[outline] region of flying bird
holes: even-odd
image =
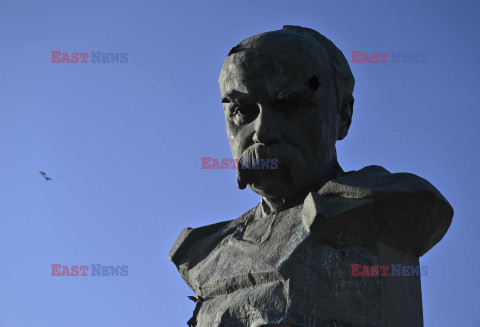
[[[52,179],[53,178],[48,177],[45,172],[41,171],[39,172],[42,176],[43,177],[44,177],[46,181],[48,181]]]

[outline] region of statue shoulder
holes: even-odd
[[[439,191],[430,183],[426,180],[416,175],[409,173],[391,173],[381,166],[371,165],[356,171],[347,172],[346,174],[328,182],[318,191],[319,194],[326,195],[333,194],[345,197],[352,198],[380,197],[388,194],[403,193],[410,193],[427,192],[435,194],[439,199],[448,203]]]
[[[168,255],[168,258],[173,261],[182,254],[185,249],[190,247],[191,245],[199,240],[207,238],[212,235],[214,235],[224,228],[230,221],[225,221],[213,224],[196,228],[187,227],[183,229],[177,238],[170,251]]]
[[[326,183],[319,191],[310,193],[304,202],[303,215],[304,223],[314,229],[320,230],[325,242],[338,244],[367,243],[381,241],[401,249],[421,256],[442,239],[451,224],[453,213],[453,208],[438,190],[430,183],[421,177],[408,173],[391,173],[381,166],[368,166],[360,170],[350,172]]]
[[[254,214],[258,206],[256,206],[234,220],[225,221],[209,225],[196,228],[192,228],[188,227],[183,229],[169,252],[168,257],[177,267],[179,270],[184,266],[188,268],[201,260],[210,253],[210,251],[228,235],[234,232],[239,224],[246,220],[250,215]]]

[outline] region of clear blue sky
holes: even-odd
[[[478,305],[480,260],[478,189],[480,75],[478,1],[190,1],[0,1],[0,327],[61,326],[186,326],[195,305],[186,298],[192,294],[166,256],[178,233],[186,226],[195,227],[235,218],[258,202],[256,194],[236,189],[235,170],[200,170],[202,156],[231,157],[227,141],[217,79],[225,56],[236,43],[253,34],[278,29],[287,24],[310,27],[331,38],[351,62],[351,51],[428,53],[427,63],[382,64],[350,63],[356,79],[354,117],[349,136],[337,144],[339,162],[345,170],[356,170],[371,164],[381,165],[392,172],[412,172],[431,181],[445,196],[456,210],[453,223],[445,238],[421,259],[421,265],[428,265],[428,276],[422,277],[423,302],[425,326],[480,326]],[[50,277],[52,263],[67,265],[129,265],[128,277]],[[75,52],[128,52],[127,64],[51,64],[51,51]],[[47,183],[38,173],[41,169],[54,179]]]

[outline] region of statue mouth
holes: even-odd
[[[282,180],[295,186],[298,185],[305,175],[305,160],[302,154],[294,147],[288,144],[285,143],[281,144],[276,144],[267,146],[263,144],[257,144],[250,147],[244,151],[239,159],[237,174],[237,181],[239,189],[245,189],[247,185],[257,182],[262,179],[274,179]]]

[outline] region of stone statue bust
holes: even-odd
[[[237,181],[240,189],[248,188],[261,196],[260,203],[236,219],[198,228],[187,228],[182,231],[169,254],[184,280],[195,293],[196,309],[188,324],[196,327],[237,326],[257,327],[262,326],[423,326],[420,278],[418,272],[419,258],[441,240],[450,225],[454,210],[440,192],[426,180],[408,173],[391,173],[379,166],[369,166],[357,171],[344,172],[337,162],[335,143],[346,137],[352,121],[354,79],[348,63],[340,50],[328,39],[314,30],[296,26],[284,26],[282,30],[258,34],[244,40],[230,50],[221,70],[219,81],[224,109],[228,139],[234,158],[238,158]],[[352,267],[376,267],[393,265],[413,268],[413,273],[408,276],[374,274],[362,276],[352,274]],[[277,159],[279,164],[273,170],[244,163],[258,160]]]

